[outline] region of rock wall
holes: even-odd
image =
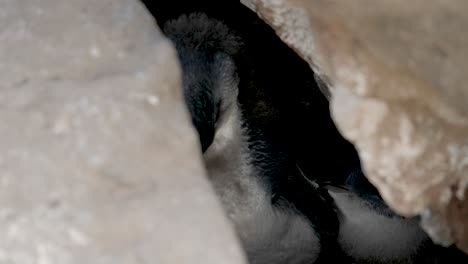
[[[243,256],[234,235],[205,177],[196,137],[182,99],[179,72],[174,50],[158,31],[152,18],[138,1],[110,0],[97,1],[89,0],[62,1],[58,0],[2,0],[0,4],[0,158],[0,263],[8,264],[139,263],[243,263]]]
[[[447,245],[455,243],[468,253],[468,202],[467,198],[468,172],[468,36],[464,33],[468,27],[468,2],[462,0],[444,1],[379,1],[365,0],[349,1],[327,0],[241,0],[244,4],[255,11],[276,30],[279,37],[307,61],[316,73],[323,91],[331,101],[331,113],[342,134],[357,146],[367,177],[379,190],[389,205],[402,214],[409,216],[421,214],[423,226],[435,241]]]

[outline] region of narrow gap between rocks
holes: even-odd
[[[221,21],[237,35],[241,38],[243,43],[242,54],[235,62],[240,83],[238,101],[242,107],[242,114],[249,124],[249,135],[255,145],[257,138],[267,139],[270,144],[264,144],[259,148],[270,156],[270,164],[255,164],[259,166],[266,166],[269,174],[288,174],[297,167],[308,179],[324,185],[344,186],[351,175],[361,174],[361,167],[358,154],[353,145],[341,136],[330,116],[329,103],[321,91],[314,77],[314,73],[306,62],[278,38],[274,31],[252,11],[235,0],[224,1],[208,0],[201,1],[179,0],[158,1],[142,0],[155,19],[161,29],[167,21],[177,19],[180,15],[200,12]],[[416,248],[424,253],[417,257],[424,263],[433,263],[432,259],[445,258],[454,259],[458,257],[459,252],[454,248],[454,253],[436,246],[424,239]],[[363,177],[353,177],[353,190],[360,196],[380,201],[376,202],[383,204],[376,189]],[[294,199],[303,200],[295,202],[303,205],[309,202],[302,194],[293,194]],[[409,219],[402,223],[417,226]],[[389,212],[390,218],[397,217],[393,212]],[[287,164],[285,168],[280,168],[278,164]],[[394,235],[386,235],[381,241]],[[395,241],[392,246],[400,243]],[[431,262],[425,261],[431,258]]]
[[[202,12],[223,22],[241,36],[249,58],[249,67],[238,67],[241,82],[239,100],[247,109],[245,116],[252,119],[260,127],[268,127],[268,131],[276,131],[270,136],[282,142],[291,154],[290,159],[294,159],[305,174],[316,180],[323,181],[343,182],[346,176],[351,172],[360,169],[359,157],[353,145],[343,138],[336,128],[330,116],[328,101],[321,92],[314,78],[314,74],[309,65],[277,37],[274,31],[253,12],[237,1],[192,1],[182,0],[160,1],[142,0],[155,19],[160,27],[167,21],[192,12]],[[243,80],[252,76],[250,71],[254,68],[257,87],[243,85]]]

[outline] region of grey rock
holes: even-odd
[[[180,74],[174,50],[166,39],[162,37],[150,15],[138,1],[111,0],[97,1],[88,0],[72,1],[48,0],[2,0],[0,4],[0,139],[0,264],[159,263],[244,263],[244,257],[234,233],[223,212],[206,177],[199,151],[198,140],[183,101],[180,86]]]
[[[421,214],[423,226],[435,241],[446,245],[455,243],[468,253],[468,200],[467,195],[468,175],[468,36],[465,32],[468,27],[468,2],[462,0],[444,1],[383,1],[361,0],[356,1],[320,0],[311,1],[299,0],[241,0],[244,4],[255,11],[274,28],[278,36],[308,62],[321,81],[320,89],[330,98],[332,115],[338,128],[345,137],[354,143],[359,152],[366,174],[393,209],[407,216]]]

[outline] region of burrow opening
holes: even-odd
[[[262,20],[252,11],[237,1],[215,1],[211,0],[197,1],[177,0],[161,1],[141,0],[156,20],[160,28],[169,20],[175,19],[181,15],[196,12],[201,12],[221,21],[241,37],[249,59],[248,67],[238,67],[241,82],[239,100],[247,109],[244,115],[252,119],[252,123],[256,124],[273,139],[279,141],[284,148],[278,151],[287,151],[289,159],[300,167],[304,174],[320,181],[340,183],[353,171],[360,170],[360,163],[358,154],[353,145],[341,136],[330,115],[329,103],[320,90],[314,77],[314,73],[308,64],[289,47],[278,38],[273,29]],[[255,88],[250,84],[243,83],[243,80],[255,78]],[[255,72],[253,78],[251,71]]]
[[[223,22],[242,39],[245,54],[242,59],[236,62],[240,81],[238,101],[244,106],[243,116],[254,126],[250,128],[273,142],[267,152],[273,155],[278,155],[272,159],[286,159],[288,166],[298,166],[307,177],[320,183],[343,186],[351,174],[362,171],[359,156],[354,146],[340,134],[330,115],[329,102],[322,92],[311,68],[298,54],[289,47],[275,34],[274,30],[249,9],[237,0],[202,0],[198,1],[184,0],[141,0],[155,19],[160,29],[167,21],[177,19],[180,15],[200,12]],[[378,195],[378,191],[364,177],[355,183],[367,194]],[[447,255],[456,259],[463,254],[452,246]],[[438,255],[441,248],[430,245],[429,250],[433,249],[432,255]],[[280,169],[279,173],[285,172]],[[250,136],[255,138],[255,134]]]

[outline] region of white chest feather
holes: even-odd
[[[220,122],[216,132],[214,141],[204,155],[206,166],[211,180],[228,216],[233,223],[247,253],[251,264],[266,264],[285,263],[294,264],[311,263],[316,259],[320,249],[318,240],[312,228],[304,218],[290,210],[273,207],[271,203],[271,194],[256,174],[255,168],[251,165],[247,147],[247,141],[242,130],[239,111],[237,106],[229,109]]]
[[[410,219],[405,219],[394,217],[385,216],[372,209],[359,198],[351,193],[340,193],[330,192],[343,215],[340,225],[340,230],[339,241],[344,250],[356,259],[361,260],[379,259],[381,263],[403,261],[413,255],[427,238],[427,236],[418,225],[417,221]]]

